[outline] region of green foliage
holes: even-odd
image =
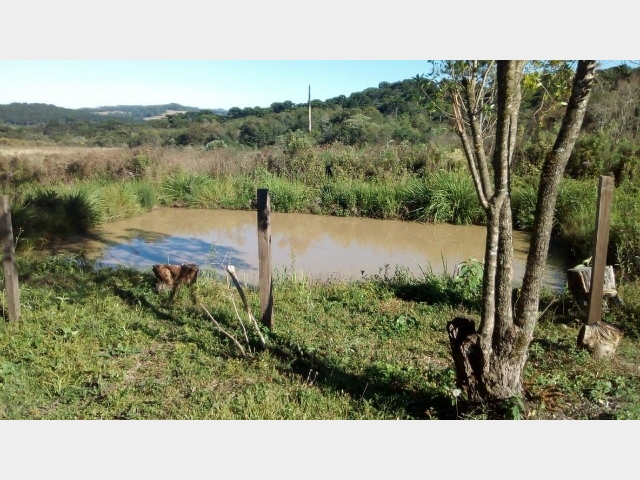
[[[156,206],[157,202],[157,198],[156,191],[150,183],[144,182],[138,182],[134,184],[138,200],[140,204],[144,209],[149,210]]]
[[[103,219],[104,205],[100,192],[86,187],[75,187],[68,190],[37,187],[25,193],[20,202],[13,208],[12,219],[16,231],[21,231],[27,236],[49,235],[48,236],[64,237],[69,235],[86,233],[101,223]]]
[[[629,278],[636,278],[640,276],[640,224],[638,220],[640,216],[640,197],[637,189],[625,185],[614,191],[610,236],[610,257],[621,267],[622,275]]]
[[[212,179],[207,176],[199,174],[193,175],[181,172],[170,175],[162,181],[161,189],[162,197],[165,204],[176,207],[179,206],[185,206],[196,203],[192,200],[197,197],[199,193],[211,186],[213,182]]]
[[[554,221],[554,231],[562,238],[568,241],[570,245],[575,258],[586,258],[591,255],[596,206],[597,206],[597,182],[581,182],[566,178],[561,184],[559,190]]]
[[[484,269],[483,262],[473,258],[469,258],[468,260],[458,265],[457,270],[457,275],[454,277],[453,282],[455,286],[459,291],[462,297],[471,301],[479,302],[482,296],[482,292]]]
[[[212,140],[205,145],[205,149],[208,150],[213,150],[218,149],[227,148],[228,146],[224,140]]]
[[[506,401],[503,406],[505,414],[505,419],[510,420],[522,420],[524,417],[525,409],[524,400],[520,397],[512,397]]]
[[[527,177],[513,185],[511,199],[514,228],[525,231],[531,231],[534,224],[538,190],[538,178]]]
[[[309,197],[310,193],[309,189],[304,184],[297,182],[292,182],[273,176],[267,176],[261,183],[262,188],[268,188],[270,193],[272,210],[278,212],[303,212],[309,207],[310,203]]]
[[[68,193],[65,197],[66,209],[66,215],[70,218],[75,220],[76,233],[87,233],[102,222],[102,213],[104,209],[103,199],[99,191],[85,187],[83,188],[77,188]]]
[[[611,143],[609,136],[603,133],[595,133],[588,136],[584,136],[578,139],[568,163],[567,168],[567,172],[574,177],[594,178],[600,175],[608,175],[612,173],[613,166],[619,161]]]
[[[142,201],[147,201],[139,193],[140,184],[128,182],[117,184],[117,183],[98,186],[93,186],[100,190],[104,206],[103,221],[112,221],[121,218],[130,217],[144,212]]]
[[[521,150],[516,151],[513,168],[514,172],[525,177],[534,175],[539,176],[542,165],[552,151],[557,134],[556,129],[548,130],[542,130],[536,129],[526,141]]]
[[[415,419],[492,418],[490,410],[469,410],[461,392],[456,388],[445,324],[453,316],[478,312],[451,298],[451,278],[428,274],[416,279],[400,269],[346,283],[315,283],[284,275],[275,280],[274,301],[284,321],[276,324],[265,350],[250,342],[252,358],[244,361],[233,343],[211,326],[210,319],[188,295],[179,295],[170,309],[154,291],[152,273],[125,269],[99,269],[79,257],[57,255],[23,259],[20,263],[22,321],[0,327],[0,419]],[[640,418],[640,387],[633,360],[637,355],[637,337],[625,335],[619,349],[620,362],[597,363],[574,346],[580,324],[562,324],[562,317],[542,318],[526,369],[525,384],[530,395],[526,399],[514,398],[504,403],[501,418],[549,419],[554,418]],[[232,300],[238,293],[223,279],[203,274],[196,295],[226,331],[245,343]],[[409,299],[407,294],[428,284],[434,290],[430,301]],[[637,296],[627,293],[629,311],[620,313],[620,321],[638,308]],[[246,292],[252,310],[257,309],[260,293],[249,288]],[[625,329],[636,320],[626,320]]]
[[[419,221],[434,222],[448,222],[456,224],[465,224],[480,223],[485,215],[479,203],[471,178],[467,175],[457,174],[440,171],[428,178],[424,187],[418,187],[418,194],[424,196],[428,191],[428,202],[415,209],[416,217]]]

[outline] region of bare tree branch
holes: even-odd
[[[456,130],[461,141],[477,194],[480,202],[485,211],[488,210],[489,206],[485,191],[478,170],[476,163],[476,159],[474,151],[471,147],[466,131],[461,110],[463,107],[462,102],[463,102],[458,92],[454,92],[452,105],[454,110]]]
[[[485,197],[488,199],[493,195],[493,190],[490,179],[482,132],[483,130],[481,121],[478,115],[479,111],[475,96],[476,83],[475,78],[475,71],[472,71],[469,77],[464,77],[463,80],[464,103],[467,115],[476,158]]]

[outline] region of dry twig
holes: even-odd
[[[235,302],[232,297],[229,297],[231,301],[235,311],[238,319],[242,328],[247,345],[251,345],[250,344],[246,330],[244,324],[241,319],[240,315],[236,306]]]
[[[247,359],[247,355],[241,344],[237,341],[235,337],[234,337],[223,329],[220,325],[214,318],[202,303],[199,304],[204,310],[217,328],[223,334],[233,341],[240,351],[243,357]]]
[[[235,271],[235,267],[232,265],[227,265],[226,269],[233,281],[236,288],[237,289],[242,300],[246,311],[250,320],[253,324],[257,332],[263,346],[263,347],[267,344],[261,332],[257,321],[251,312],[248,303],[246,296],[237,278]]]

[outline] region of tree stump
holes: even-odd
[[[583,325],[579,333],[577,341],[578,347],[586,349],[597,359],[610,358],[614,356],[617,347],[623,335],[622,331],[616,327],[603,321],[599,321],[591,325]]]
[[[478,380],[482,374],[481,359],[479,343],[479,337],[476,331],[475,323],[473,320],[463,317],[456,317],[447,323],[447,331],[450,342],[451,351],[456,371],[456,383],[458,388],[465,392],[470,400],[475,401],[480,398],[484,390]]]

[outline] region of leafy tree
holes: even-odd
[[[242,115],[242,110],[238,107],[233,107],[229,109],[227,113],[227,117],[231,119],[240,118],[244,115]]]
[[[516,143],[521,104],[523,96],[522,87],[526,79],[525,61],[448,61],[438,65],[437,73],[441,76],[441,98],[436,107],[451,117],[463,148],[479,200],[486,214],[486,243],[480,324],[477,329],[473,321],[459,316],[447,325],[457,377],[457,383],[471,401],[503,402],[523,395],[523,372],[537,319],[541,283],[550,240],[559,184],[581,127],[594,81],[596,61],[579,61],[573,75],[571,92],[553,148],[542,165],[531,245],[521,291],[516,303],[512,305],[513,251],[513,225],[510,196],[510,171]],[[450,108],[445,110],[443,100],[447,100]]]
[[[360,113],[357,113],[343,122],[339,138],[343,143],[351,145],[360,144],[364,143],[367,139],[367,133],[371,125],[371,118]]]
[[[239,141],[244,144],[258,148],[274,144],[276,140],[277,136],[281,135],[285,130],[280,122],[274,119],[267,119],[251,117],[246,120],[240,127],[239,136]]]

